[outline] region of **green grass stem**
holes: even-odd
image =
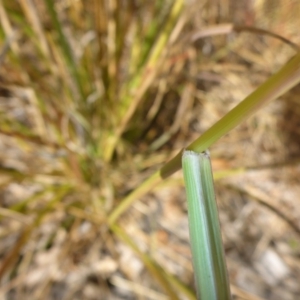
[[[240,103],[230,111],[222,118],[213,125],[197,139],[186,148],[199,153],[204,151],[223,136],[247,119],[251,115],[259,109],[264,104],[279,97],[300,82],[300,52],[299,52],[281,68],[281,69],[268,79]],[[109,217],[109,224],[113,224],[123,212],[127,210],[133,202],[146,193],[163,179],[171,175],[181,168],[181,158],[183,150],[181,150],[177,155],[162,168],[156,172],[136,189],[126,197],[123,200],[111,213]]]

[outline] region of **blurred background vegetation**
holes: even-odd
[[[0,244],[0,299],[195,299],[184,191],[181,171],[167,179],[146,195],[138,199],[118,221],[119,226],[111,230],[106,218],[125,197],[180,150],[196,138],[289,60],[296,51],[287,41],[300,45],[300,2],[296,0],[220,0],[208,1],[159,0],[153,1],[83,0],[0,0]],[[297,299],[300,292],[300,210],[299,206],[300,90],[298,86],[287,94],[271,103],[214,145],[211,150],[225,248],[234,299]],[[284,37],[287,42],[254,29],[260,28]]]

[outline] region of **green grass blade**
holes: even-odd
[[[209,153],[196,153],[192,151],[185,151],[182,158],[183,171],[186,188],[190,234],[190,238],[197,293],[199,299],[231,299],[229,284],[221,235],[217,207],[215,199],[212,171],[210,161]]]

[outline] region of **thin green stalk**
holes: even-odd
[[[273,75],[240,103],[236,106],[212,126],[197,139],[186,148],[199,153],[204,151],[223,136],[247,119],[251,115],[268,102],[279,97],[300,82],[300,51],[276,73]],[[171,175],[181,168],[181,162],[182,150],[176,156],[161,169],[160,173],[162,178],[165,178]]]
[[[159,172],[156,172],[137,189],[128,195],[115,209],[109,216],[108,219],[108,223],[110,226],[114,224],[117,219],[135,200],[149,191],[149,189],[159,183],[161,180],[160,175],[159,177]]]
[[[187,147],[188,150],[192,150],[199,153],[204,151],[219,139],[245,120],[256,111],[264,104],[279,97],[300,82],[300,51],[276,73],[272,76],[239,104],[235,107],[205,132],[196,140]],[[123,212],[127,210],[133,202],[146,193],[163,179],[171,175],[181,168],[181,163],[182,149],[175,157],[162,168],[156,172],[125,198],[123,200],[111,213],[109,217],[109,224],[113,224]]]
[[[222,241],[217,206],[215,198],[213,179],[209,154],[207,152],[198,154],[192,151],[185,151],[182,158],[183,171],[186,188],[191,247],[197,293],[198,299],[206,299],[215,300],[220,299],[227,300],[231,299],[228,276],[227,274],[225,258]]]

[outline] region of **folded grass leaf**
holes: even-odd
[[[192,151],[185,151],[182,158],[183,171],[186,188],[187,197],[190,238],[197,293],[199,299],[231,299],[228,279],[219,222],[217,207],[215,197],[212,172],[209,154],[206,152],[198,154]]]

